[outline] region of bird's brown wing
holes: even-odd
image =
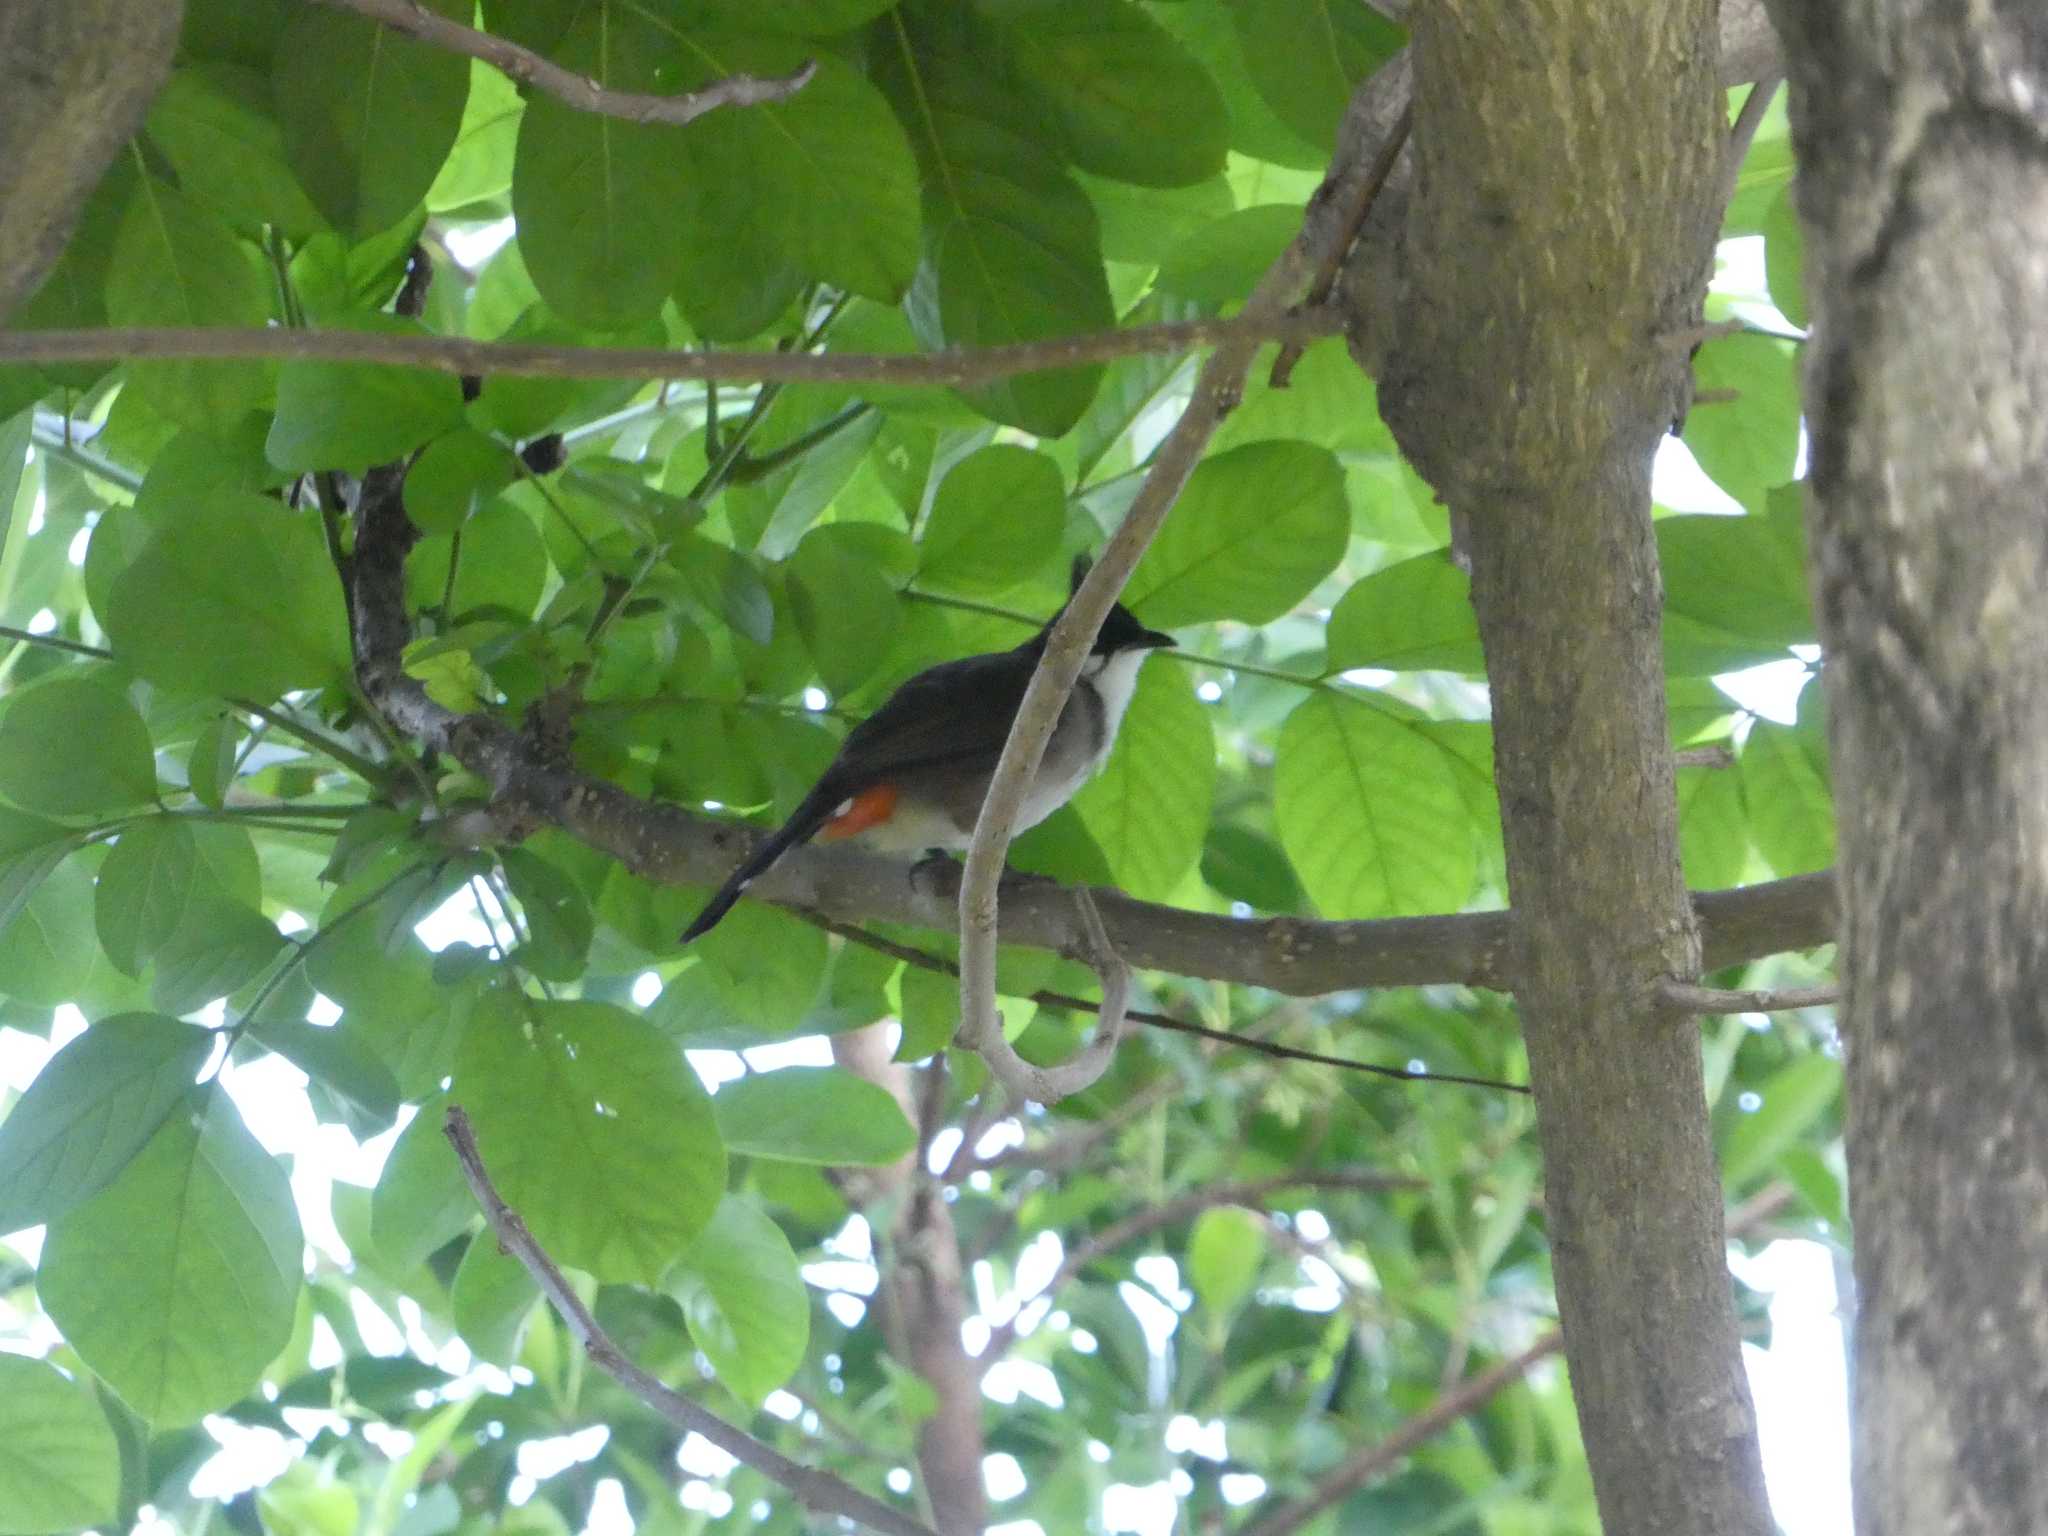
[[[851,730],[827,776],[848,787],[865,786],[908,771],[943,766],[986,773],[998,760],[1037,660],[1036,644],[1008,652],[971,657],[935,666],[903,683],[874,713]]]

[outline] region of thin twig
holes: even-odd
[[[1242,1532],[1240,1536],[1289,1536],[1432,1438],[1527,1375],[1539,1363],[1562,1349],[1562,1331],[1552,1330],[1523,1351],[1470,1378],[1438,1397],[1428,1410],[1408,1420],[1386,1438],[1355,1453],[1317,1483],[1309,1495],[1283,1505]]]
[[[1102,981],[1103,1000],[1097,1007],[1099,1022],[1093,1038],[1072,1059],[1044,1068],[1023,1060],[999,1029],[976,1047],[996,1079],[1017,1101],[1029,1100],[1049,1105],[1086,1090],[1102,1078],[1112,1063],[1127,1016],[1131,970],[1111,944],[1090,891],[1085,887],[1076,887],[1074,896],[1087,944],[1087,962]]]
[[[1097,633],[1221,423],[1237,401],[1258,345],[1254,332],[1218,345],[1197,376],[1189,402],[1162,442],[1124,519],[1054,625],[1017,711],[976,822],[959,891],[961,1042],[979,1051],[1001,1033],[995,1006],[998,889],[1017,815]],[[1277,323],[1332,246],[1346,239],[1379,188],[1367,169],[1341,179],[1328,198],[1311,207],[1300,234],[1255,286],[1239,319],[1261,326]]]
[[[1659,1000],[1686,1013],[1707,1015],[1751,1012],[1766,1013],[1836,1005],[1841,1000],[1839,985],[1826,985],[1806,988],[1730,990],[1712,988],[1666,979],[1658,988]]]
[[[1675,767],[1686,768],[1726,769],[1735,765],[1737,758],[1733,749],[1724,744],[1714,743],[1678,749],[1674,755]]]
[[[1477,1077],[1379,1065],[1290,1046],[1192,1022],[1154,1011],[1126,1008],[1125,1020],[1204,1039],[1225,1047],[1240,1048],[1267,1056],[1406,1081],[1423,1081],[1492,1089],[1526,1095],[1532,1092],[1527,1085]],[[841,922],[799,907],[793,913],[829,933],[925,970],[959,977],[959,966],[945,958],[891,939],[854,924]],[[1103,1005],[1079,996],[1041,988],[1028,995],[1027,1001],[1068,1012],[1099,1012]]]
[[[1782,75],[1769,74],[1759,78],[1752,86],[1731,128],[1724,148],[1718,206],[1725,209],[1734,197],[1742,166],[1758,129],[1782,81]]]
[[[1327,310],[1182,321],[991,347],[891,354],[740,351],[561,345],[366,331],[212,327],[57,329],[0,333],[0,364],[154,360],[282,360],[400,366],[448,373],[566,378],[624,378],[961,387],[991,383],[1023,373],[1205,346],[1316,337],[1341,329],[1341,318]]]
[[[731,76],[684,95],[665,95],[611,90],[510,41],[445,18],[414,0],[315,0],[334,8],[352,12],[438,48],[483,61],[514,79],[582,111],[640,123],[686,124],[722,106],[749,106],[786,100],[807,85],[817,70],[814,60],[787,77],[765,79],[744,75]]]
[[[977,1359],[984,1371],[1002,1359],[1016,1339],[1022,1314],[1040,1300],[1051,1298],[1097,1261],[1138,1238],[1189,1219],[1209,1209],[1227,1205],[1262,1211],[1272,1193],[1291,1188],[1343,1189],[1368,1193],[1426,1188],[1427,1181],[1416,1176],[1385,1173],[1376,1170],[1342,1169],[1334,1170],[1303,1170],[1255,1181],[1204,1186],[1116,1221],[1069,1251],[1053,1277],[1030,1298],[1020,1303],[1010,1320],[992,1330],[989,1342]]]
[[[469,1119],[461,1106],[449,1105],[443,1129],[453,1147],[464,1178],[501,1246],[525,1267],[585,1349],[590,1360],[648,1406],[681,1429],[694,1432],[787,1490],[810,1510],[840,1516],[892,1536],[936,1536],[928,1527],[821,1469],[804,1466],[679,1393],[629,1359],[607,1335],[549,1255],[539,1245],[518,1213],[508,1206],[491,1181],[480,1155]]]

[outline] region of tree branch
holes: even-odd
[[[1016,817],[1097,632],[1199,461],[1212,435],[1237,401],[1258,343],[1250,335],[1223,342],[1200,369],[1188,405],[1158,448],[1125,518],[1052,628],[995,768],[967,853],[960,897],[961,1041],[973,1049],[990,1049],[1001,1034],[995,1004],[998,890]],[[1337,164],[1310,202],[1302,230],[1254,288],[1239,318],[1262,323],[1281,316],[1330,255],[1349,243],[1385,178],[1386,167],[1377,160]]]
[[[0,334],[0,364],[224,359],[334,362],[409,367],[460,375],[660,379],[962,387],[989,383],[1023,373],[1205,346],[1321,337],[1341,329],[1342,321],[1330,310],[1292,314],[1189,320],[992,347],[894,354],[716,351],[650,347],[609,347],[478,340],[448,336],[343,330],[188,327],[25,330]]]
[[[585,1349],[590,1360],[648,1406],[681,1429],[693,1431],[790,1492],[806,1508],[841,1517],[890,1536],[936,1536],[926,1526],[828,1472],[800,1464],[673,1389],[629,1359],[605,1333],[549,1255],[539,1245],[518,1213],[509,1207],[494,1186],[480,1156],[468,1118],[461,1106],[449,1105],[443,1129],[454,1150],[464,1178],[503,1249],[525,1267]]]
[[[1840,986],[1830,985],[1803,988],[1738,990],[1717,989],[1667,979],[1659,987],[1660,999],[1666,1004],[1689,1014],[1725,1014],[1747,1012],[1765,1013],[1835,1005],[1841,998]]]
[[[976,1046],[996,1080],[1019,1102],[1028,1099],[1048,1105],[1086,1090],[1100,1080],[1112,1063],[1127,1018],[1130,970],[1109,939],[1092,894],[1086,887],[1077,887],[1073,893],[1087,945],[1086,959],[1103,983],[1103,1001],[1095,1007],[1100,1019],[1093,1037],[1074,1057],[1052,1066],[1041,1067],[1022,1059],[998,1027]]]
[[[613,91],[504,38],[451,21],[413,0],[313,0],[317,3],[357,14],[434,47],[487,62],[509,77],[583,111],[640,123],[686,124],[720,107],[760,105],[789,99],[810,82],[818,67],[812,60],[787,77],[766,79],[745,75],[731,76],[684,95],[669,95]]]
[[[1003,1358],[1016,1339],[1022,1313],[1039,1301],[1050,1298],[1098,1260],[1141,1237],[1222,1205],[1262,1211],[1270,1194],[1287,1188],[1318,1188],[1373,1192],[1426,1187],[1427,1181],[1411,1176],[1386,1173],[1375,1169],[1300,1170],[1256,1181],[1208,1186],[1140,1210],[1108,1226],[1068,1252],[1058,1270],[1042,1289],[1021,1303],[1009,1321],[992,1330],[988,1344],[976,1359],[984,1372]]]

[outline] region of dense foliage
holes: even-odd
[[[1190,379],[1186,358],[1154,355],[951,392],[860,386],[681,388],[289,363],[148,361],[0,371],[0,996],[10,1061],[41,1065],[1,1124],[0,1279],[0,1533],[230,1524],[290,1536],[577,1529],[611,1480],[643,1532],[805,1529],[801,1510],[752,1469],[722,1466],[588,1365],[480,1220],[440,1131],[447,1102],[467,1108],[496,1181],[632,1356],[799,1458],[903,1499],[930,1388],[889,1351],[868,1301],[889,1222],[862,1176],[916,1147],[892,1094],[809,1047],[731,1054],[896,1020],[902,1061],[951,1058],[950,1123],[962,1124],[980,1063],[952,1052],[953,982],[752,903],[686,956],[672,942],[705,893],[653,885],[554,830],[478,851],[448,837],[478,784],[390,731],[355,687],[343,583],[353,490],[374,466],[409,460],[411,669],[444,705],[514,720],[576,678],[575,761],[640,795],[769,821],[799,798],[845,728],[921,666],[1017,642],[1064,597],[1068,561],[1113,528]],[[1350,90],[1400,46],[1393,26],[1347,3],[483,0],[481,24],[612,89],[665,92],[818,62],[794,98],[664,128],[585,113],[334,8],[211,0],[191,5],[179,68],[17,327],[271,324],[564,342],[879,352],[982,345],[1229,311],[1298,228]],[[1110,1486],[1163,1487],[1204,1530],[1241,1502],[1288,1495],[1550,1324],[1540,1185],[1526,1100],[1373,1079],[1145,1031],[1091,1094],[999,1126],[951,1189],[975,1309],[996,1325],[1090,1235],[1191,1191],[1260,1186],[1111,1246],[1039,1308],[989,1383],[988,1444],[1022,1475],[997,1517],[1089,1529]],[[1399,457],[1341,340],[1327,340],[1276,390],[1258,373],[1127,590],[1135,612],[1182,643],[1150,664],[1108,769],[1012,855],[1018,866],[1199,910],[1364,919],[1499,906],[1504,884],[1478,638],[1440,510]],[[1734,753],[1680,774],[1688,883],[1711,888],[1825,868],[1834,855],[1818,688],[1787,723],[1750,715],[1712,680],[1813,645],[1793,480],[1799,433],[1792,344],[1757,332],[1705,342],[1686,443],[1739,515],[1662,517],[1666,652],[1677,742]],[[1341,1529],[1580,1531],[1594,1522],[1564,1379],[1551,1370],[1507,1391],[1336,1514]],[[1730,1195],[1789,1182],[1793,1225],[1840,1236],[1835,1061],[1813,1020],[1713,1022],[1706,1039]],[[1186,1019],[1371,1062],[1521,1078],[1506,1000],[1449,987],[1312,1000],[1152,975],[1149,1001]],[[1728,237],[1762,235],[1768,292],[1715,299],[1800,313],[1783,127],[1766,124],[1728,216]],[[1028,1057],[1065,1055],[1087,1022],[1028,1000],[1041,987],[1094,995],[1086,969],[1022,949],[1004,958],[1005,1015]],[[305,1458],[247,1497],[192,1477],[244,1429],[303,1444]],[[319,1128],[285,1144],[272,1108],[301,1084]],[[602,1425],[536,1474],[520,1449]],[[888,932],[943,956],[948,935]]]

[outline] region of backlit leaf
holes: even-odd
[[[780,1227],[751,1202],[730,1194],[721,1201],[708,1226],[662,1283],[681,1305],[693,1341],[734,1394],[753,1407],[790,1379],[802,1364],[809,1339],[810,1300],[793,1251]]]
[[[892,1096],[882,1087],[837,1068],[790,1067],[772,1072],[752,1074],[722,1087],[713,1101],[721,1136],[731,1151],[778,1160],[836,1165],[888,1165],[915,1146],[915,1132]]]

